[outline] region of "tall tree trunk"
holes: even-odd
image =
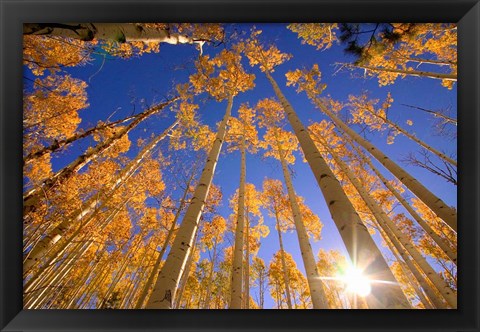
[[[106,128],[110,128],[116,125],[121,124],[128,121],[133,119],[142,114],[142,113],[132,116],[113,122],[106,123],[93,127],[81,132],[79,132],[70,137],[61,140],[57,140],[52,144],[30,153],[23,158],[23,162],[25,166],[25,164],[48,153],[52,153],[58,150],[66,147],[74,142],[98,132]]]
[[[388,125],[404,135],[424,148],[434,154],[441,159],[457,167],[457,161],[449,157],[443,153],[439,151],[425,142],[417,138],[415,135],[410,133],[406,130],[401,127],[397,124],[390,120],[385,116],[380,115],[370,111],[366,111],[379,119],[388,124]]]
[[[407,211],[432,239],[449,258],[452,262],[456,264],[457,260],[457,253],[451,249],[450,245],[435,232],[418,214],[410,205],[406,200],[390,183],[380,172],[372,163],[360,150],[355,144],[351,142],[351,146],[356,150],[357,154],[362,161],[366,162],[369,166],[379,178],[382,182],[392,193]]]
[[[75,223],[80,222],[88,214],[96,210],[98,202],[96,195],[85,202],[84,207],[77,209],[72,216],[65,219],[51,231],[42,238],[28,253],[23,266],[24,273],[29,271],[45,254],[45,253],[61,239],[66,231]],[[166,137],[169,131],[175,127],[178,123],[178,119],[159,136],[150,143],[128,164],[126,168],[122,170],[116,179],[112,183],[108,184],[108,188],[105,190],[107,197],[110,197],[118,187],[126,181],[140,166],[141,161],[148,155],[149,155],[162,139]],[[88,220],[83,222],[80,227],[84,227],[88,225],[91,220],[93,220],[93,216],[90,216]],[[106,203],[105,200],[100,207]]]
[[[179,309],[188,280],[190,274],[197,243],[198,229],[198,227],[194,236],[194,240],[192,249],[187,260],[185,268],[181,277],[180,280],[179,286],[176,291],[175,297],[174,308]],[[186,308],[190,307],[187,304]]]
[[[286,288],[286,296],[288,309],[292,309],[291,293],[290,288],[290,282],[288,274],[286,262],[285,258],[285,254],[281,232],[278,213],[276,206],[275,209],[275,215],[278,234],[279,240],[279,244],[281,256],[283,275]]]
[[[217,240],[216,238],[213,247],[213,252],[211,262],[211,269],[210,269],[207,281],[207,286],[203,309],[210,309],[211,295],[211,291],[216,260],[217,252]]]
[[[457,305],[457,300],[456,295],[446,282],[440,277],[428,263],[424,257],[420,254],[411,240],[406,237],[390,219],[383,210],[369,194],[357,179],[355,175],[350,170],[346,164],[326,145],[325,146],[337,164],[347,177],[365,202],[382,228],[389,237],[396,237],[416,262],[445,299],[449,305],[456,309]]]
[[[245,276],[244,285],[244,309],[249,309],[250,305],[250,246],[249,237],[250,225],[249,218],[248,205],[247,203],[245,218],[245,269],[244,278]]]
[[[423,108],[406,104],[401,104],[401,105],[416,109],[429,113],[434,115],[434,117],[438,117],[442,118],[446,122],[452,124],[456,126],[457,124],[457,119],[450,117],[447,116],[439,112],[437,112]]]
[[[355,266],[363,269],[367,275],[374,275],[386,281],[397,282],[378,248],[342,188],[340,184],[319,152],[304,126],[270,74],[265,72],[271,84],[286,113],[290,123],[300,143],[302,149],[327,203],[328,208],[344,242],[351,259]],[[375,303],[368,303],[370,308],[410,308],[408,301],[399,286],[395,284],[373,284],[372,289],[372,296],[379,300]]]
[[[36,24],[28,23],[23,25],[23,34],[28,35],[48,35],[79,39],[84,41],[101,40],[108,40],[122,43],[127,42],[163,43],[174,44],[191,44],[195,43],[202,44],[202,41],[179,33],[172,33],[167,29],[154,28],[134,23],[74,23],[66,24],[52,23]]]
[[[366,70],[370,70],[376,72],[386,72],[397,73],[403,75],[432,78],[433,79],[439,79],[452,81],[457,82],[457,74],[448,74],[431,72],[421,71],[410,70],[406,70],[391,68],[376,67],[360,65],[354,65],[348,64],[347,67],[354,68],[358,68]]]
[[[235,237],[235,241],[233,255],[231,282],[231,290],[229,308],[232,309],[242,309],[242,284],[243,264],[244,232],[245,208],[245,193],[246,171],[246,154],[244,142],[245,138],[242,138],[241,157],[241,164],[240,179],[238,200],[237,209],[237,215]]]
[[[446,224],[450,226],[453,230],[457,231],[457,215],[456,210],[445,204],[441,199],[437,197],[412,176],[390,159],[382,152],[373,145],[358,134],[348,126],[332,112],[317,98],[313,100],[321,110],[323,112],[333,121],[336,126],[345,132],[356,142],[364,148],[404,184],[407,188],[421,200],[440,218],[444,220]]]
[[[391,242],[381,228],[377,228],[382,232],[382,236],[393,255],[400,266],[403,273],[404,274],[420,300],[426,309],[434,309],[434,308],[430,301],[426,296],[420,286],[417,285],[418,280],[415,277],[415,276],[406,263],[401,259],[399,254],[397,250],[393,246]]]
[[[140,248],[140,241],[135,245],[135,249],[130,257],[127,253],[123,259],[122,265],[121,265],[111,283],[105,294],[103,299],[99,307],[102,308],[105,304],[109,297],[112,293],[118,283],[124,275],[124,273],[128,267],[128,263],[131,262],[131,258],[137,253]]]
[[[186,202],[186,198],[189,192],[189,188],[195,174],[195,172],[193,171],[186,185],[183,195],[181,199],[173,221],[171,225],[164,243],[150,275],[147,281],[144,286],[135,306],[135,309],[141,309],[150,290],[153,284],[155,283],[158,276],[161,262],[164,254],[173,235],[175,227],[180,216],[185,206]]]
[[[323,283],[320,278],[316,263],[305,226],[303,220],[298,203],[286,162],[284,158],[283,151],[278,141],[278,137],[276,137],[277,141],[277,147],[280,157],[281,164],[286,184],[289,199],[292,210],[292,214],[294,221],[306,274],[309,288],[314,309],[327,309],[329,308]]]
[[[215,140],[208,156],[206,164],[192,198],[176,236],[168,256],[155,285],[146,307],[148,309],[167,309],[171,308],[174,301],[175,292],[179,282],[180,277],[185,266],[189,251],[193,244],[194,235],[198,226],[198,222],[202,213],[209,189],[212,182],[215,169],[224,139],[226,130],[227,123],[230,118],[233,100],[232,95],[228,99],[228,103],[225,115],[219,127]]]
[[[54,266],[56,263],[73,243],[72,241],[80,234],[83,229],[81,226],[76,231],[67,238],[62,244],[48,252],[48,257],[46,261],[39,268],[35,270],[31,277],[24,285],[24,290],[27,291],[35,282],[38,278],[42,276],[45,270],[51,266]],[[102,230],[108,223],[114,219],[121,210],[128,202],[131,198],[126,198],[113,212],[102,221],[95,226]],[[91,240],[89,245],[82,248],[82,244],[80,243],[74,246],[70,251],[75,252],[79,250],[86,251],[93,242]],[[88,239],[87,238],[88,235],[83,238]]]
[[[441,295],[432,288],[418,268],[413,262],[404,247],[396,237],[389,237],[382,228],[378,225],[382,237],[389,246],[390,251],[394,252],[394,248],[402,258],[410,271],[418,282],[424,291],[427,296],[429,301],[433,304],[436,309],[446,309],[448,308],[446,304],[441,298]]]
[[[93,148],[89,149],[67,166],[54,174],[54,175],[43,181],[43,183],[26,192],[23,196],[23,208],[24,216],[34,208],[36,204],[40,201],[45,192],[47,193],[57,184],[65,181],[90,162],[94,160],[102,153],[106,151],[113,146],[116,141],[126,135],[141,122],[151,116],[157,113],[167,106],[179,98],[176,97],[165,102],[152,107],[144,112],[128,125],[117,132],[111,137],[104,141],[99,143]]]

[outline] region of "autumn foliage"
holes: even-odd
[[[427,87],[453,100],[457,81],[457,25],[437,23],[383,23],[379,24],[295,23],[275,26],[297,44],[277,41],[270,30],[244,25],[172,23],[103,23],[92,29],[90,22],[76,25],[25,24],[23,44],[24,85],[23,104],[23,293],[25,309],[121,309],[162,308],[185,309],[315,309],[456,308],[457,274],[457,225],[456,202],[451,193],[456,193],[456,135],[431,136],[438,128],[426,128],[426,123],[441,116],[443,130],[456,131],[456,116],[438,110],[425,112],[404,109],[411,93],[420,95],[412,101],[419,104]],[[108,91],[101,86],[107,72],[111,81],[136,78],[110,70],[149,60],[153,77],[144,77],[141,87],[155,79],[153,98],[147,91]],[[348,275],[353,271],[368,279],[368,292],[355,290]],[[359,75],[379,82],[367,90],[354,85],[363,79]],[[130,102],[109,110],[128,94],[137,93]],[[332,61],[334,49],[351,55]],[[302,57],[302,51],[313,52],[314,57]],[[163,78],[152,63],[161,64]],[[409,164],[400,158],[409,154]]]

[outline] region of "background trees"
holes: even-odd
[[[150,24],[29,24],[24,26],[24,304],[26,308],[382,308],[456,308],[456,135],[433,136],[439,118],[449,131],[456,131],[456,118],[433,110],[454,108],[456,72],[456,27],[449,24],[299,24],[262,26],[263,32],[244,25],[154,23]],[[370,277],[371,294],[358,295],[349,281],[351,271]],[[381,87],[349,74],[362,70],[379,81]],[[338,63],[352,71],[334,71]],[[353,55],[341,56],[344,46]]]

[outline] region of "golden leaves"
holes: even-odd
[[[67,38],[63,38],[51,36],[45,36],[23,35],[23,63],[30,69],[34,75],[39,76],[43,75],[47,69],[51,75],[61,70],[62,67],[68,67],[86,64],[90,59],[89,52],[94,43],[86,43],[80,40]]]
[[[271,127],[267,129],[267,130],[262,140],[259,145],[262,149],[267,150],[264,154],[265,157],[272,157],[280,161],[280,152],[288,164],[293,164],[295,161],[295,157],[293,153],[298,150],[299,143],[297,138],[294,134],[283,129]]]
[[[229,120],[229,126],[225,141],[229,143],[229,151],[237,149],[245,142],[245,150],[256,154],[259,142],[257,129],[255,125],[256,119],[255,109],[249,107],[248,104],[241,104],[238,111],[238,118],[232,116]]]
[[[321,82],[321,73],[319,69],[318,64],[314,64],[310,70],[306,69],[297,69],[286,73],[287,86],[297,86],[297,92],[305,91],[310,98],[315,98],[319,96],[326,88],[326,84]]]
[[[200,56],[196,63],[197,73],[190,76],[190,81],[194,88],[196,93],[207,92],[219,101],[226,99],[229,96],[236,96],[239,92],[243,92],[253,88],[255,75],[246,73],[241,64],[241,55],[227,50],[223,50],[211,60],[209,56]]]
[[[261,34],[260,30],[254,31],[253,30],[251,34],[250,38],[243,42],[239,43],[234,47],[236,51],[241,52],[246,55],[249,60],[250,66],[259,65],[260,70],[263,72],[267,72],[271,73],[274,72],[274,68],[279,65],[293,57],[289,54],[283,53],[274,45],[270,45],[267,49],[262,45],[257,37]]]
[[[333,43],[338,41],[335,30],[338,28],[338,24],[334,23],[295,23],[287,25],[287,28],[294,32],[298,34],[298,38],[302,39],[302,44],[306,44],[314,46],[319,50],[325,50],[331,47]]]
[[[72,136],[81,120],[78,115],[78,111],[88,107],[86,90],[87,84],[83,81],[73,78],[68,75],[63,76],[51,75],[41,79],[36,79],[33,92],[25,94],[24,101],[24,126],[28,127],[30,132],[35,132],[34,136],[50,139],[58,139]]]
[[[282,105],[277,101],[271,98],[266,98],[259,101],[256,106],[256,109],[258,113],[259,121],[259,126],[267,128],[271,126],[276,127],[281,127],[285,118],[285,113]]]

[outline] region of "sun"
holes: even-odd
[[[341,280],[345,283],[347,292],[351,292],[363,297],[367,296],[371,291],[371,282],[367,277],[363,275],[361,270],[353,267],[349,267],[344,273],[341,277]]]

